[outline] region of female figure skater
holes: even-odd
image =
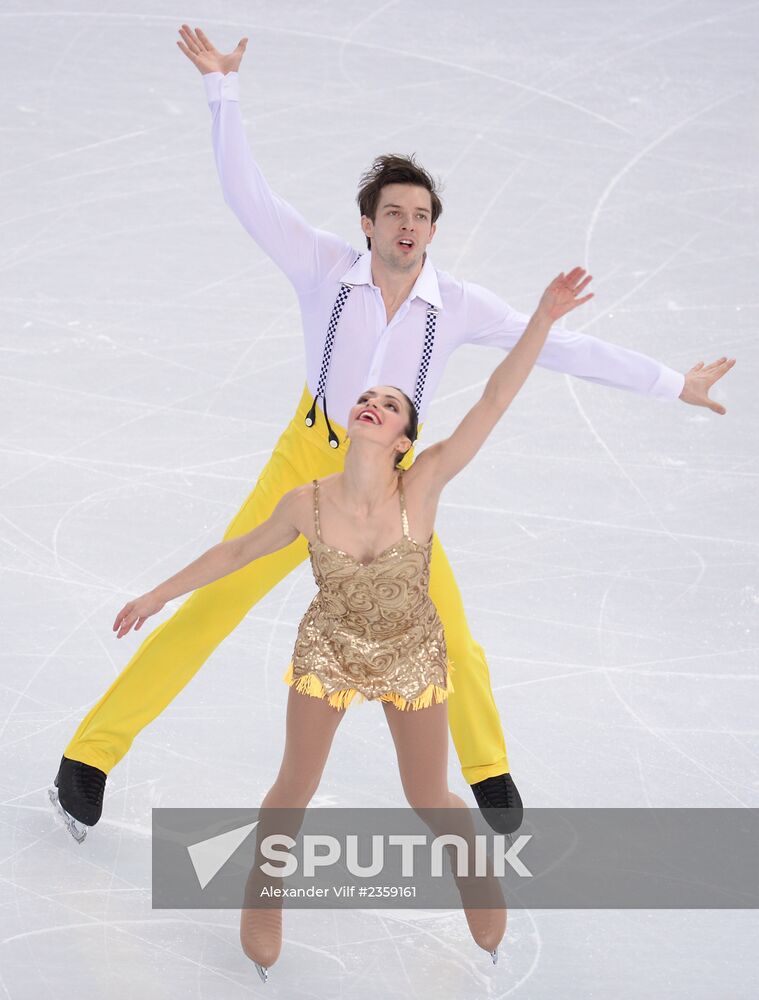
[[[269,518],[247,534],[219,543],[158,587],[124,606],[112,626],[119,638],[140,627],[169,600],[203,586],[305,536],[318,592],[300,622],[293,657],[285,678],[289,685],[284,756],[275,782],[262,803],[262,808],[304,809],[316,791],[336,729],[352,698],[381,700],[395,746],[404,794],[414,810],[464,809],[469,837],[475,832],[463,800],[449,791],[447,781],[447,696],[452,687],[442,624],[428,593],[431,546],[436,512],[442,488],[474,457],[524,383],[541,350],[553,322],[593,296],[579,297],[592,278],[581,267],[556,277],[547,288],[519,341],[493,372],[482,395],[450,437],[423,450],[405,473],[397,464],[415,440],[417,417],[412,401],[394,386],[377,386],[364,392],[351,410],[348,426],[350,441],[343,472],[295,488],[284,495]],[[281,909],[245,908],[241,916],[241,943],[264,981],[281,948]],[[494,909],[464,909],[474,940],[495,959],[506,924],[505,906],[498,887]]]

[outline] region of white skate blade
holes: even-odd
[[[59,800],[58,791],[57,787],[54,785],[48,789],[48,796],[56,811],[56,815],[61,819],[71,835],[80,845],[83,842],[87,834],[89,828],[77,820],[64,809]]]
[[[260,964],[261,963],[253,962],[259,975],[263,982],[268,982],[268,968]]]

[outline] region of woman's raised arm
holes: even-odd
[[[582,268],[576,267],[566,275],[562,272],[548,286],[520,339],[493,372],[479,401],[471,408],[450,437],[424,450],[414,464],[423,462],[427,473],[440,489],[472,460],[525,382],[539,355],[553,322],[593,297],[592,293],[579,297],[592,278]]]

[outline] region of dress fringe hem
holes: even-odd
[[[400,710],[416,710],[429,707],[434,703],[440,703],[446,700],[449,694],[454,692],[451,676],[453,665],[449,660],[447,674],[447,684],[445,688],[431,683],[415,699],[408,700],[396,692],[391,692],[380,695],[375,699],[369,699],[361,692],[354,688],[339,690],[328,695],[319,677],[312,672],[295,679],[293,663],[291,662],[284,676],[284,681],[300,693],[325,700],[332,707],[343,711],[356,698],[361,702],[368,700],[377,700],[391,703]]]

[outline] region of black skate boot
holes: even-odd
[[[107,776],[103,771],[95,767],[63,756],[53,786],[48,791],[48,795],[71,834],[78,843],[82,843],[86,836],[88,827],[96,825],[102,813],[103,794]]]
[[[471,787],[479,807],[485,820],[496,832],[509,835],[513,834],[521,825],[523,817],[523,807],[522,800],[510,773],[506,773],[488,778],[474,784]]]

